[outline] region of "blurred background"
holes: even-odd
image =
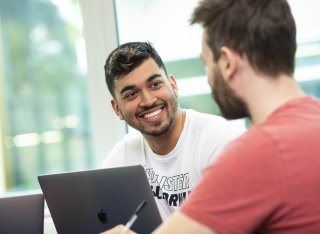
[[[103,67],[106,57],[117,45],[130,41],[148,41],[152,42],[167,66],[168,72],[174,75],[178,82],[181,106],[213,114],[219,114],[216,104],[212,101],[204,70],[199,58],[200,52],[201,30],[200,26],[190,26],[188,21],[198,0],[21,0],[0,0],[0,192],[40,189],[36,178],[40,174],[99,168],[103,159],[114,144],[130,129],[115,116],[110,105],[110,96],[104,81]],[[301,84],[304,90],[311,95],[320,98],[320,32],[318,24],[320,20],[320,0],[290,0],[290,4],[297,24],[298,42],[295,77]],[[234,124],[246,124],[243,119]]]

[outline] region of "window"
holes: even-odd
[[[201,26],[190,26],[188,20],[198,0],[186,0],[182,2],[175,0],[82,0],[80,9],[78,0],[25,0],[18,3],[14,1],[0,1],[0,192],[38,188],[37,174],[93,168],[98,165],[117,140],[123,136],[125,129],[123,122],[118,120],[108,102],[110,98],[104,80],[103,67],[105,58],[117,44],[116,26],[121,44],[130,41],[151,41],[165,62],[168,72],[175,75],[180,89],[180,103],[183,108],[191,108],[208,113],[219,114],[218,108],[212,100],[204,69],[199,59],[201,35]],[[290,1],[298,29],[298,45],[295,76],[306,92],[320,98],[320,32],[317,24],[320,20],[317,10],[320,6],[319,0]],[[84,44],[81,11],[84,16],[84,25],[86,29],[86,41],[87,55]],[[115,4],[117,24],[114,22],[113,1]],[[93,96],[89,107],[88,94]],[[88,59],[88,72],[86,65],[86,55]],[[96,84],[92,85],[93,79]]]
[[[290,0],[289,2],[291,6],[292,11],[296,21],[297,29],[297,35],[298,47],[296,55],[296,64],[295,77],[300,83],[305,92],[318,98],[320,98],[320,31],[316,28],[318,28],[318,23],[320,20],[320,15],[318,14],[318,10],[320,6],[320,2],[316,0],[298,1]],[[306,15],[306,9],[308,13]]]
[[[119,38],[120,44],[130,41],[151,41],[162,57],[167,67],[168,72],[174,74],[178,82],[180,95],[180,103],[183,108],[192,108],[204,112],[215,114],[220,114],[217,106],[212,100],[209,87],[206,79],[205,72],[199,59],[201,36],[200,26],[190,26],[188,20],[191,16],[194,7],[198,4],[198,0],[175,1],[167,0],[141,0],[137,1],[125,0],[116,0],[116,7],[118,24]],[[320,20],[320,16],[317,11],[320,6],[320,2],[316,0],[298,1],[291,0],[290,2],[297,25],[298,31],[298,49],[296,59],[296,72],[295,77],[299,81],[306,92],[320,98],[320,32],[317,25]],[[306,6],[313,6],[308,9],[308,14],[306,14]]]
[[[39,187],[37,179],[38,174],[89,168],[93,167],[94,159],[92,155],[90,119],[88,107],[86,55],[82,30],[82,17],[78,1],[72,0],[25,0],[18,3],[14,1],[0,1],[0,107],[1,111],[0,118],[1,123],[0,134],[1,145],[0,150],[0,183],[0,190],[8,191],[34,189]]]

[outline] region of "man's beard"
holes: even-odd
[[[161,126],[162,122],[153,126],[157,129],[151,130],[146,130],[142,124],[138,130],[142,133],[142,134],[151,136],[156,137],[164,135],[168,132],[169,132],[173,125],[176,117],[177,116],[177,112],[178,106],[177,99],[173,100],[171,100],[170,104],[166,103],[164,106],[163,111],[167,110],[167,117],[168,119],[164,126],[160,127],[160,124]],[[169,106],[171,103],[171,110]],[[151,107],[147,109],[152,109],[152,107]]]
[[[219,69],[214,70],[214,80],[213,87],[211,87],[212,91],[212,96],[217,103],[220,109],[222,116],[230,120],[241,119],[239,118],[249,117],[249,113],[247,107],[247,106],[243,100],[234,93],[234,92],[228,85],[224,80],[221,73]]]
[[[159,102],[158,103],[146,108],[144,108],[144,111],[148,111],[146,110],[152,109],[158,106],[162,106],[165,117],[166,115],[166,120],[165,122],[161,121],[160,123],[156,123],[153,125],[153,129],[149,126],[146,127],[145,125],[138,121],[134,121],[128,117],[125,113],[120,110],[121,113],[124,119],[128,125],[142,133],[143,135],[147,135],[155,137],[162,136],[164,135],[171,130],[172,126],[173,126],[177,116],[178,106],[178,100],[176,95],[173,95],[169,100],[165,101],[163,100]],[[138,119],[137,117],[134,118]]]

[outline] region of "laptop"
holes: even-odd
[[[62,234],[67,233],[100,233],[119,224],[126,224],[140,204],[145,200],[146,204],[133,225],[131,229],[139,234],[150,233],[162,222],[157,206],[143,167],[139,165],[133,166],[102,169],[90,170],[55,174],[43,175],[38,176],[39,183],[43,193],[57,231]]]
[[[9,193],[0,196],[0,233],[9,234],[13,233],[16,234],[43,234],[44,214],[44,198],[42,193]]]

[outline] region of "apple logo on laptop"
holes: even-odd
[[[100,221],[104,224],[108,223],[110,221],[108,221],[106,212],[102,211],[104,210],[102,208],[98,214],[98,217]]]

